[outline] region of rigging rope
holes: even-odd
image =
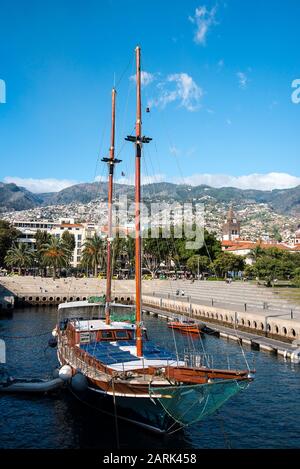
[[[209,360],[205,350],[200,330],[198,332],[198,336],[202,348],[202,352],[205,360],[207,364],[208,367],[209,365]],[[192,349],[196,351],[195,343],[194,338],[188,330],[186,335],[188,344],[190,344]],[[173,246],[175,251],[175,259],[178,263],[178,267],[180,268],[178,251],[177,250],[176,244],[177,243],[173,242]],[[168,277],[169,286],[174,297],[173,285]],[[148,155],[149,161],[153,169],[153,164],[151,156],[149,151]],[[159,253],[160,261],[161,259],[161,254],[159,246],[158,240],[156,237],[157,246]],[[173,241],[169,241],[167,237],[165,238],[170,251],[170,244]],[[148,172],[146,159],[145,158],[144,164],[146,172]],[[174,331],[172,328],[174,339],[174,343],[176,343],[175,340]],[[154,180],[156,178],[154,170],[153,171],[154,176]],[[173,257],[173,262],[174,260],[174,255]],[[150,181],[150,177],[149,175],[149,179]],[[175,301],[174,299],[174,303],[175,305]],[[157,151],[157,146],[156,149]]]
[[[166,123],[164,119],[163,113],[160,113],[161,121],[163,124],[164,129],[165,127],[165,132],[164,132],[167,137],[169,143],[172,147],[172,142],[170,136]],[[203,243],[205,248],[211,264],[215,274],[217,277],[217,273],[215,268],[212,262],[212,257],[205,240],[205,237],[203,237]],[[176,153],[174,155],[176,163],[177,166],[180,173],[181,179],[183,184],[185,184],[183,175]],[[244,350],[242,345],[240,341],[239,342],[240,348],[248,370],[250,370],[249,367],[248,361]],[[235,332],[237,336],[236,326],[235,324]],[[156,150],[157,150],[156,144],[155,146]],[[187,289],[189,290],[189,286]]]

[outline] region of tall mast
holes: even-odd
[[[115,113],[116,91],[114,87],[112,90],[112,105],[111,120],[112,118],[111,127],[111,136],[109,154],[109,158],[103,158],[102,161],[108,163],[109,174],[108,179],[108,225],[107,248],[107,264],[106,287],[106,295],[105,312],[106,324],[110,324],[110,312],[111,294],[112,266],[111,245],[113,237],[112,236],[112,211],[113,189],[113,185],[114,165],[122,160],[115,159]]]
[[[140,215],[141,193],[141,149],[143,143],[148,143],[151,139],[147,137],[142,137],[141,106],[141,50],[138,45],[135,50],[136,60],[136,133],[135,137],[129,136],[125,139],[135,143],[136,150],[135,157],[135,273],[136,295],[136,342],[137,356],[140,357],[143,355],[142,332],[142,295],[141,291],[142,287],[142,273],[141,250],[141,232]]]
[[[137,356],[141,357],[143,354],[142,338],[141,315],[142,317],[141,290],[142,287],[141,282],[142,273],[141,268],[141,248],[140,215],[141,191],[141,179],[140,175],[141,155],[141,79],[140,56],[140,47],[136,47],[136,83],[137,87],[136,102],[136,145],[135,168],[135,272],[136,294],[136,340]]]

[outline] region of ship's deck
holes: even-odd
[[[126,340],[116,342],[102,341],[79,345],[82,349],[109,367],[117,370],[138,368],[145,366],[156,366],[160,364],[163,366],[170,365],[174,365],[178,363],[177,359],[175,354],[159,346],[151,341],[147,341],[143,342],[143,358],[136,357],[136,349],[135,340]]]

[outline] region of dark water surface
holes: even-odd
[[[300,365],[295,365],[263,352],[253,351],[248,348],[244,350],[251,366],[255,366],[257,372],[255,381],[244,391],[240,393],[225,404],[218,413],[170,437],[153,436],[137,427],[123,423],[119,423],[120,448],[162,448],[166,449],[193,448],[300,448]],[[66,391],[59,391],[56,395],[46,396],[17,396],[0,394],[0,448],[115,448],[116,444],[114,420],[81,404]],[[23,336],[42,333],[49,331],[49,335],[44,335],[30,339],[6,339],[7,347],[7,365],[12,377],[51,377],[53,369],[58,365],[55,350],[46,348],[50,333],[56,322],[56,309],[52,307],[34,308],[16,310],[12,317],[0,319],[0,339],[4,336]],[[199,338],[193,340],[167,329],[166,322],[145,315],[144,320],[151,338],[163,345],[170,344],[170,348],[174,348],[173,335],[176,334],[176,343],[179,351],[186,347],[203,348]],[[227,353],[232,364],[233,358],[238,360],[240,366],[245,369],[245,363],[240,345],[206,335],[202,341],[208,353],[220,356],[227,364]]]

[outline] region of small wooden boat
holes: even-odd
[[[168,322],[168,327],[172,329],[177,330],[184,333],[188,333],[197,334],[202,333],[201,326],[201,324],[197,323],[193,320],[185,319],[176,319],[178,320]]]

